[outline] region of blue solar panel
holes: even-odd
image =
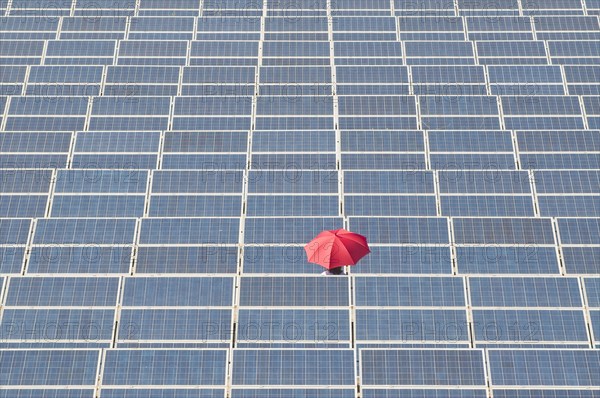
[[[225,381],[227,352],[223,350],[108,350],[104,366],[103,384],[108,386],[157,385],[164,385],[213,386],[224,385]]]
[[[350,225],[353,230],[361,234],[369,237],[369,242],[376,243],[395,243],[418,244],[439,244],[448,243],[448,227],[445,219],[427,218],[359,218],[355,217],[350,220]]]
[[[33,274],[124,274],[129,273],[132,251],[132,247],[110,246],[99,246],[95,244],[79,246],[66,246],[54,244],[46,245],[34,246],[31,251],[28,263],[28,271]]]
[[[320,306],[324,303],[331,307],[344,306],[349,305],[349,286],[347,278],[298,277],[249,277],[242,280],[240,288],[240,306],[284,306],[288,307],[295,306]]]
[[[559,219],[558,223],[562,244],[600,244],[600,219],[582,218],[580,219]]]
[[[483,344],[487,343],[506,342],[514,345],[526,343],[557,342],[575,342],[588,343],[588,337],[585,328],[584,315],[582,311],[568,310],[557,311],[551,310],[473,310],[473,317],[475,340]]]
[[[469,279],[471,298],[471,305],[480,307],[582,307],[582,302],[578,283],[575,278],[514,278],[480,277]]]
[[[457,247],[456,252],[458,267],[461,272],[476,274],[559,274],[559,264],[557,254],[555,248],[549,247],[542,247],[530,245],[520,246],[507,246],[487,245],[483,247]]]
[[[308,385],[321,386],[325,385],[336,386],[352,385],[354,381],[353,350],[277,350],[262,351],[256,350],[242,350],[238,349],[233,352],[233,368],[232,379],[233,385],[258,385],[262,386],[293,385],[303,386]]]
[[[356,314],[356,339],[363,341],[391,341],[403,343],[429,343],[433,342],[438,343],[442,342],[449,343],[465,343],[468,339],[468,328],[465,310],[372,310],[357,309]]]
[[[245,224],[245,243],[250,244],[269,244],[286,243],[290,244],[295,243],[306,243],[312,239],[317,231],[337,229],[342,227],[342,222],[341,218],[296,218],[292,224],[290,218],[247,218]]]
[[[435,277],[356,277],[355,282],[356,306],[375,306],[379,307],[394,306],[433,306],[460,307],[465,305],[463,282],[461,278]]]
[[[153,219],[145,219],[142,223],[140,239],[140,243],[145,244],[204,244],[227,243],[237,243],[237,239],[239,231],[239,220],[234,218],[207,218],[201,219],[155,218]]]
[[[20,350],[18,351],[0,351],[0,363],[3,370],[0,377],[3,386],[57,386],[61,385],[66,386],[70,385],[77,386],[91,386],[95,385],[100,352],[91,350],[75,351],[49,350]]]
[[[48,277],[30,278],[12,278],[5,303],[8,306],[74,306],[85,307],[98,306],[103,307],[116,305],[118,298],[118,278],[78,278]]]
[[[136,271],[141,274],[175,274],[184,273],[188,274],[197,273],[201,274],[212,273],[235,273],[237,269],[237,265],[238,249],[234,247],[219,247],[215,246],[189,247],[139,247],[137,255]]]
[[[185,398],[221,398],[224,393],[224,389],[198,389],[194,388],[194,389],[119,389],[102,389],[102,397],[115,398],[166,398],[174,396]]]
[[[176,277],[164,278],[157,278],[145,277],[143,278],[129,278],[125,280],[123,298],[123,305],[136,307],[159,306],[176,306],[180,307],[193,306],[231,306],[233,294],[233,279],[224,277],[204,278],[180,278]]]
[[[231,394],[231,398],[350,398],[354,397],[354,391],[350,389],[312,389],[296,389],[232,389]]]
[[[3,343],[7,343],[14,347],[43,346],[51,346],[55,344],[66,343],[70,345],[77,342],[96,345],[101,344],[108,347],[112,338],[115,314],[115,310],[54,309],[17,309],[5,308],[0,326],[3,331],[2,336]]]
[[[599,393],[595,390],[563,390],[559,389],[543,390],[530,389],[526,390],[514,390],[494,389],[494,397],[503,398],[513,397],[514,398],[528,398],[532,397],[549,398],[595,398]]]
[[[418,245],[418,246],[391,247],[383,246],[372,247],[372,253],[360,261],[360,267],[354,267],[352,273],[363,274],[449,274],[452,272],[450,248],[446,247]]]
[[[133,243],[134,236],[135,220],[127,219],[44,219],[39,221],[36,227],[36,233],[34,239],[34,243],[39,244],[59,244],[63,243],[88,244],[124,244]]]
[[[395,385],[404,385],[409,386],[428,385],[445,386],[443,385],[481,386],[485,385],[485,375],[482,351],[477,350],[372,350],[362,349],[360,359],[361,363],[363,384],[367,386],[376,385],[388,386]]]
[[[231,319],[232,315],[230,310],[204,309],[139,309],[133,310],[125,309],[121,311],[118,335],[118,344],[132,342],[146,346],[152,346],[152,342],[168,341],[221,342],[229,341],[231,333]]]
[[[596,307],[600,308],[600,278],[585,278],[584,280],[585,292],[586,290],[587,303],[589,307]]]
[[[0,398],[10,398],[8,397],[16,398],[93,398],[95,391],[92,389],[59,389],[55,390],[47,389],[20,389],[18,390],[4,389],[0,391]]]
[[[430,389],[424,390],[412,389],[390,390],[368,389],[363,389],[363,393],[362,396],[366,398],[401,398],[399,397],[415,398],[485,398],[487,395],[485,390],[472,390],[468,389],[463,390],[453,389],[449,390],[439,389]]]
[[[322,310],[312,309],[308,310],[254,309],[249,310],[241,309],[239,315],[236,340],[241,342],[282,341],[290,343],[309,342],[319,343],[330,342],[348,342],[350,338],[350,323],[348,311],[339,310]]]
[[[481,244],[485,243],[496,244],[553,244],[554,240],[551,223],[549,219],[532,219],[520,218],[506,219],[483,218],[479,219],[461,218],[454,219],[454,226],[455,238],[457,243],[473,244]]]
[[[489,350],[489,361],[491,372],[491,380],[492,386],[573,386],[586,387],[597,386],[600,382],[600,352],[592,350],[496,350]],[[561,366],[554,367],[552,372],[547,371],[550,363],[560,363]]]

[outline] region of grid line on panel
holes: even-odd
[[[51,217],[51,211],[53,203],[55,193],[57,176],[58,176],[58,169],[53,169],[52,171],[49,190],[48,199],[46,204],[46,208],[44,212],[44,218],[48,218]]]
[[[41,57],[40,61],[40,65],[45,65],[45,61],[48,47],[49,42],[48,40],[44,40],[43,48]]]
[[[131,22],[132,16],[127,16],[126,18],[126,22],[124,36],[124,40],[129,40],[130,33],[131,29]]]
[[[62,16],[58,18],[58,24],[55,37],[55,40],[59,40],[61,35],[61,31],[64,19]]]
[[[436,216],[440,217],[442,216],[442,212],[441,197],[439,185],[440,178],[439,177],[439,171],[435,170],[434,172],[433,170],[434,182],[434,189],[436,204]]]
[[[147,183],[145,195],[144,204],[143,218],[145,218],[149,217],[150,206],[151,196],[151,190],[154,171],[153,170],[148,173],[147,174]]]
[[[133,277],[136,273],[138,260],[137,256],[139,249],[140,243],[141,231],[142,219],[137,217],[135,224],[134,235],[133,243],[134,242],[131,253],[131,257],[129,269],[129,275]]]
[[[537,190],[535,182],[535,170],[529,169],[531,170],[527,170],[529,177],[529,181],[533,203],[534,217],[541,217],[538,198]]]
[[[458,257],[456,249],[456,243],[454,232],[454,218],[448,216],[447,220],[448,234],[450,245],[451,254],[452,268],[452,275],[457,276],[459,271],[458,268]]]
[[[515,163],[516,170],[521,170],[522,168],[520,160],[520,154],[518,142],[518,138],[515,130],[510,130],[511,136],[511,141],[513,150],[513,154]],[[501,116],[500,120],[502,121],[503,117]],[[501,106],[499,103],[499,107]],[[501,109],[500,112],[502,112]]]
[[[589,344],[590,344],[590,348],[595,349],[595,341],[594,337],[593,324],[590,311],[587,300],[587,296],[584,283],[582,277],[578,277],[577,280],[583,306],[583,312]]]
[[[558,227],[558,221],[556,217],[551,218],[552,226],[552,230],[556,244],[557,252],[558,250],[559,264],[559,271],[562,277],[566,275],[566,271],[564,261],[564,257],[562,251],[562,243],[560,235],[560,231]]]
[[[112,59],[112,66],[115,66],[119,64],[119,55],[121,40],[116,40],[116,42]]]
[[[161,131],[159,142],[158,152],[157,169],[155,170],[161,170],[162,168],[163,161],[164,155],[165,142],[166,138],[166,133],[165,131]]]
[[[416,96],[415,100],[416,104],[416,111],[417,125],[417,129],[419,130],[423,130],[421,114],[421,110],[420,103],[421,96]]]
[[[73,132],[71,136],[71,140],[69,146],[69,150],[67,156],[66,165],[65,169],[72,169],[74,155],[76,144],[78,133],[79,132]]]
[[[87,97],[88,99],[87,108],[85,118],[84,127],[84,131],[89,131],[89,127],[91,118],[92,110],[94,99],[94,97]]]
[[[469,344],[469,348],[475,348],[475,342],[473,318],[473,314],[471,300],[470,285],[469,281],[470,281],[469,277],[463,275],[464,292],[466,309],[467,329]]]
[[[78,0],[72,0],[72,1],[69,14],[70,17],[74,17],[75,15],[75,11],[77,3]]]
[[[559,67],[564,92],[566,96],[569,96],[569,89],[568,85],[565,71],[564,66],[562,63]],[[583,105],[580,101],[580,106],[583,112],[584,109]]]
[[[429,130],[425,129],[423,131],[424,148],[425,156],[425,170],[432,170],[431,165],[431,154],[429,138]],[[435,185],[435,180],[434,183],[434,193],[437,188]],[[441,213],[437,214],[441,216]]]
[[[117,345],[120,321],[122,306],[124,279],[122,275],[119,279],[117,291],[117,301],[116,305],[113,326],[113,330],[110,348],[116,348]]]
[[[493,387],[492,389],[493,382],[492,378],[491,365],[489,355],[489,349],[482,349],[483,353],[482,357],[484,369],[484,373],[486,388],[487,393],[488,397],[493,397]]]
[[[487,97],[493,95],[491,87],[489,72],[488,65],[483,65],[484,80],[485,88]],[[500,116],[500,121],[501,129],[504,130],[504,123],[502,115],[501,100],[499,96],[497,96],[497,102],[499,105],[498,109],[498,113]],[[476,65],[479,65],[479,61],[477,47],[475,44],[473,46],[475,58]]]
[[[21,96],[26,96],[27,89],[28,83],[29,78],[31,69],[31,65],[27,65],[26,67],[24,80],[23,81],[23,86],[21,92]],[[8,99],[12,98],[9,95]],[[8,105],[10,104],[7,104],[7,111],[8,109]]]
[[[463,31],[464,39],[465,41],[469,41],[468,30],[466,19],[466,18],[464,15],[460,17],[463,25]],[[474,41],[471,41],[472,48],[473,48],[475,54],[475,50],[476,46]],[[475,60],[475,64],[478,65],[478,62],[476,57]]]
[[[583,96],[580,95],[576,97],[578,97],[579,105],[581,110],[581,114],[582,120],[584,127],[585,130],[589,130],[588,118],[585,105],[584,104]]]
[[[553,64],[548,43],[548,41],[547,40],[543,40],[544,50],[546,55],[546,59],[549,65],[551,65]]]
[[[99,84],[99,96],[104,96],[105,91],[106,87],[107,76],[108,72],[108,67],[107,65],[103,65],[102,68],[102,73],[101,80]]]
[[[175,110],[175,97],[170,97],[169,113],[167,125],[167,131],[172,131],[173,127],[173,122]],[[179,76],[180,80],[183,77]],[[181,70],[180,73],[181,74]]]
[[[3,112],[3,116],[1,120],[0,121],[0,131],[5,131],[7,121],[8,117],[9,108],[10,108],[12,96],[8,96],[7,98],[6,96],[6,103]]]
[[[528,16],[532,32],[532,34],[533,40],[537,42],[538,41],[536,28],[535,21],[535,17],[531,16]],[[523,11],[522,9],[520,0],[518,0],[519,4],[519,11],[521,16],[523,16]],[[546,53],[547,55],[547,49],[545,49]]]
[[[498,109],[498,115],[500,124],[500,128],[501,130],[505,130],[506,129],[505,124],[505,117],[501,99],[500,96],[496,96],[497,105]],[[486,83],[486,87],[489,89],[490,85]],[[513,152],[515,149],[514,144],[513,146]],[[488,80],[486,76],[486,81],[490,80],[489,79]],[[490,89],[490,94],[491,92],[491,87]]]
[[[22,266],[21,275],[26,275],[28,270],[33,243],[33,239],[35,234],[37,223],[37,219],[32,219],[29,231],[28,232],[28,236],[26,244],[26,248]]]
[[[95,375],[94,392],[94,398],[100,398],[100,393],[102,386],[103,372],[106,349],[100,349],[98,352],[98,358],[97,362]]]

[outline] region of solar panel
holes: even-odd
[[[230,340],[232,311],[212,309],[140,309],[133,310],[125,309],[121,311],[117,345],[132,343],[146,347],[151,347],[163,341],[169,342],[176,341],[213,342],[222,342]]]
[[[222,386],[225,382],[227,352],[223,350],[117,350],[107,350],[104,368],[103,384],[107,386],[129,386],[136,385],[149,386],[172,385],[203,386]]]
[[[399,385],[408,386],[431,385],[442,386],[446,385],[481,386],[485,385],[485,374],[481,350],[372,350],[362,349],[360,361],[361,361],[362,377],[364,385],[369,386],[379,385],[384,386]]]
[[[463,272],[477,274],[559,274],[559,264],[555,248],[528,245],[502,246],[493,244],[491,245],[470,247],[466,246],[457,247],[456,254],[459,269]]]
[[[95,306],[104,307],[116,305],[118,298],[118,278],[83,278],[45,277],[27,278],[11,278],[10,288],[7,294],[5,305],[10,306],[35,306],[88,307]]]
[[[471,305],[479,307],[581,307],[582,301],[578,283],[575,278],[547,278],[479,277],[469,279],[471,299]]]
[[[352,398],[354,395],[354,391],[349,389],[313,389],[315,388],[307,389],[248,389],[234,389],[232,391],[232,398],[257,398],[261,397],[268,398],[319,398]]]
[[[94,275],[103,274],[126,274],[129,272],[131,263],[132,247],[118,246],[102,246],[95,244],[89,244],[77,246],[67,246],[59,244],[43,244],[45,245],[33,246],[31,252],[28,263],[28,269],[31,274],[47,274],[51,275],[70,274],[90,274]]]
[[[191,246],[157,247],[147,246],[142,246],[138,248],[136,267],[136,271],[141,274],[201,274],[224,273],[228,274],[235,273],[237,269],[238,255],[238,249],[234,247],[206,246],[197,247]]]
[[[282,307],[305,306],[316,307],[323,306],[323,303],[327,303],[326,307],[337,307],[349,305],[349,287],[347,278],[294,277],[248,277],[243,280],[240,287],[240,306],[269,306]]]
[[[22,389],[16,390],[6,389],[1,391],[0,392],[0,397],[5,398],[11,397],[18,398],[57,398],[61,397],[68,398],[92,398],[94,395],[94,389],[60,389],[56,390],[46,389]]]
[[[390,307],[403,306],[426,307],[430,306],[441,307],[460,307],[465,305],[462,280],[458,278],[438,277],[356,277],[355,283],[356,306]]]
[[[102,397],[115,398],[119,397],[126,398],[166,398],[175,395],[184,398],[221,398],[224,393],[223,389],[157,389],[154,388],[150,389],[102,389]]]
[[[431,389],[423,390],[413,389],[391,390],[367,389],[363,389],[363,396],[366,398],[397,398],[401,397],[418,398],[432,397],[433,398],[448,398],[452,397],[461,398],[482,398],[486,397],[486,391],[481,389],[475,390],[461,390],[453,389],[449,390],[439,389]]]
[[[468,341],[468,329],[465,311],[459,310],[378,310],[365,310],[357,309],[356,314],[356,338],[361,341],[390,341],[402,343],[413,342],[429,342],[464,343]]]
[[[233,279],[227,277],[201,278],[182,278],[174,277],[164,278],[143,277],[139,278],[129,278],[125,280],[123,296],[123,306],[132,307],[175,307],[198,306],[231,306],[233,293]]]
[[[491,386],[576,386],[582,387],[598,385],[600,361],[599,352],[591,350],[489,350],[489,357],[491,372]],[[548,363],[553,363],[560,360],[561,366],[554,368],[552,373],[546,371]]]
[[[80,343],[84,345],[109,347],[112,339],[115,314],[115,310],[56,309],[13,309],[9,307],[4,309],[3,316],[0,326],[3,330],[3,345],[10,347],[20,347],[29,348],[33,347],[56,346],[66,343],[70,346]]]
[[[6,387],[13,386],[76,386],[94,386],[95,382],[100,352],[93,350],[20,350],[16,351],[2,350],[0,354],[0,362],[4,370],[2,374],[2,385]],[[53,372],[47,372],[49,367],[53,368]]]
[[[584,327],[585,321],[582,311],[570,310],[555,311],[551,310],[473,310],[473,320],[475,327],[475,340],[484,344],[500,342],[506,342],[516,345],[525,343],[558,342],[580,342],[584,344],[588,343],[588,337]]]
[[[240,385],[251,386],[255,385],[264,386],[292,385],[305,386],[311,385],[316,386],[322,386],[326,385],[337,386],[351,385],[354,381],[354,370],[352,365],[353,351],[349,350],[274,350],[266,351],[239,349],[233,352],[233,369],[232,380],[234,385]]]
[[[449,247],[418,245],[408,245],[406,246],[379,246],[368,256],[361,260],[360,267],[355,267],[352,272],[359,274],[450,274],[452,261]]]
[[[282,309],[241,309],[239,315],[237,334],[237,340],[241,342],[259,342],[263,341],[272,342],[281,341],[289,343],[312,342],[316,343],[335,342],[348,342],[350,338],[350,323],[348,311],[311,309],[306,310]]]

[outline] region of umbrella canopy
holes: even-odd
[[[338,229],[336,230],[324,231],[320,233],[310,242],[305,247],[309,262],[318,264],[328,269],[331,269],[347,265],[355,265],[359,260],[370,252],[366,238],[359,234],[348,231],[344,229]]]

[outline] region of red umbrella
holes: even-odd
[[[328,269],[331,269],[347,265],[355,265],[359,260],[370,252],[366,238],[359,234],[348,231],[344,229],[336,229],[338,230],[325,231],[321,232],[310,242],[305,247],[309,262],[318,264]]]

